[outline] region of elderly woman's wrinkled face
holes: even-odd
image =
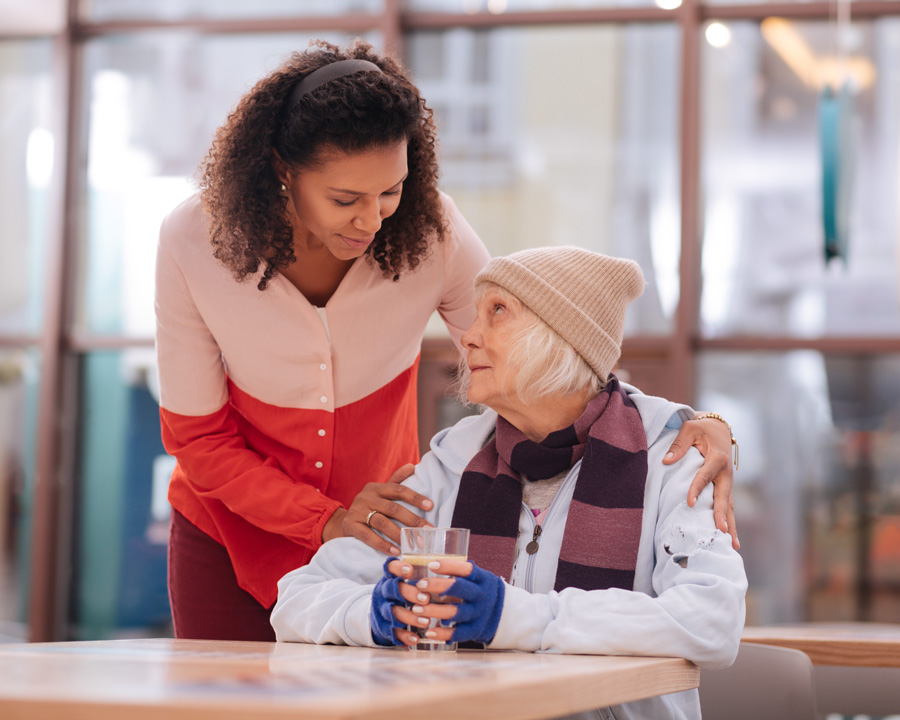
[[[461,341],[466,351],[466,360],[470,373],[467,397],[470,402],[489,406],[505,417],[522,410],[525,406],[517,397],[515,387],[516,367],[510,362],[509,353],[512,339],[528,325],[530,319],[522,306],[510,302],[495,289],[489,288],[477,302],[477,317],[473,324],[463,335]]]

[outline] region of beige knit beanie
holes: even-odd
[[[637,262],[607,256],[572,246],[562,246],[531,249],[492,259],[476,278],[475,285],[490,281],[511,292],[568,342],[593,369],[602,381],[606,380],[620,355],[625,313],[628,303],[642,294],[644,287],[643,274]]]

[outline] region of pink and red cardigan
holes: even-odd
[[[166,450],[178,460],[168,491],[171,505],[229,551],[240,585],[267,608],[276,601],[276,582],[284,573],[306,564],[321,544],[323,526],[339,506],[347,507],[366,483],[386,480],[400,465],[418,460],[416,384],[421,341],[430,315],[438,310],[456,342],[474,317],[473,278],[489,259],[488,251],[448,197],[443,197],[449,234],[418,269],[393,282],[364,257],[355,263],[324,308],[314,308],[286,278],[276,275],[265,292],[257,290],[257,277],[240,283],[213,257],[199,196],[193,196],[175,209],[162,223],[156,269],[157,346],[162,436]]]

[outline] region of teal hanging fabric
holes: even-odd
[[[853,101],[848,88],[846,84],[838,93],[828,86],[820,94],[819,109],[819,121],[822,180],[822,210],[825,263],[840,257],[846,264],[849,238],[849,220],[853,166],[852,127]]]

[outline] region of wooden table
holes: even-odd
[[[808,623],[793,625],[779,625],[746,627],[742,636],[742,641],[774,645],[800,650],[808,655],[814,665],[896,668],[900,668],[900,625],[853,622],[840,623]]]
[[[697,687],[700,671],[684,659],[562,655],[468,651],[447,653],[289,644],[148,639],[74,643],[0,645],[0,716],[5,720],[106,720],[163,718],[171,720],[292,718],[296,720],[343,720],[486,719],[528,720],[551,717]]]

